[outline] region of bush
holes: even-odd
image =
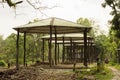
[[[8,65],[7,64],[4,60],[0,60],[0,66],[4,67]]]

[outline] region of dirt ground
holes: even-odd
[[[112,67],[109,67],[112,71],[115,76],[114,76],[112,80],[120,80],[120,71]]]
[[[0,80],[77,80],[76,76],[72,70],[73,69],[52,69],[44,67],[47,69],[44,69],[40,66],[30,66],[28,67],[21,67],[19,70],[13,69],[6,70],[0,71]]]

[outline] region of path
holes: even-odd
[[[112,67],[108,67],[113,71],[114,76],[115,75],[112,80],[120,80],[120,71]]]

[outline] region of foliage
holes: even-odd
[[[119,38],[120,38],[120,0],[105,0],[105,2],[101,5],[104,7],[108,6],[107,5],[111,7],[112,10],[110,14],[114,17],[113,18],[111,21],[111,26],[112,24],[111,29],[115,32],[115,36]]]
[[[80,17],[77,21],[77,23],[85,26],[92,26],[94,24],[93,21],[86,18],[84,18]]]
[[[31,64],[31,62],[34,62],[39,60],[40,62],[42,58],[42,41],[40,37],[44,34],[27,34],[26,39],[26,60],[28,64]],[[0,60],[4,60],[6,63],[10,63],[11,65],[15,65],[16,61],[16,34],[13,33],[9,36],[4,40],[3,40],[1,35],[0,40]],[[22,34],[20,34],[19,45],[19,64],[23,64],[23,59],[24,53],[23,55],[24,51],[23,51],[24,49],[23,45],[24,41],[24,35]],[[47,53],[48,53],[48,46],[47,48],[48,43],[49,42],[45,41],[45,47],[44,45],[45,49],[45,53]],[[49,59],[47,57],[49,56],[46,54],[45,55],[45,60]]]
[[[111,80],[113,78],[113,74],[111,70],[107,68],[106,68],[102,71],[101,72],[97,72],[97,67],[94,67],[90,68],[90,71],[76,71],[76,74],[78,74],[78,80],[85,80],[83,79],[87,76],[94,76],[96,80]]]
[[[105,69],[103,72],[97,73],[95,75],[96,79],[99,80],[111,80],[113,78],[113,74],[111,70],[106,68]]]
[[[6,63],[4,60],[0,60],[0,66],[4,67],[8,65]]]
[[[114,41],[110,41],[112,40],[111,37],[112,36],[107,36],[103,34],[100,35],[95,38],[95,42],[97,50],[96,54],[97,52],[98,54],[102,61],[103,59],[103,62],[106,58],[110,60],[108,61],[114,61],[116,57],[115,55],[117,47],[117,45]]]
[[[77,19],[77,23],[82,25],[92,27],[92,30],[87,34],[94,38],[98,35],[99,35],[100,32],[99,25],[95,24],[95,21],[91,19],[79,17],[81,18]]]
[[[110,28],[109,35],[110,41],[112,44],[113,47],[114,45],[114,49],[111,53],[114,58],[112,58],[112,61],[115,62],[119,62],[120,64],[120,57],[118,56],[117,55],[117,51],[116,51],[119,47],[120,49],[120,39],[119,41],[120,35],[120,0],[104,0],[104,3],[101,5],[104,7],[108,6],[111,7],[112,10],[110,14],[114,17],[113,18],[110,22]]]
[[[0,53],[3,53],[3,48],[4,42],[3,37],[4,36],[0,35]]]
[[[13,60],[15,60],[16,54],[16,34],[12,33],[14,34],[12,34],[6,38],[4,46],[4,54],[6,55],[4,59],[4,61],[8,62],[6,63],[11,63],[11,60],[15,59]],[[16,61],[12,61],[14,64],[16,63],[14,62]]]
[[[118,70],[120,70],[120,64],[113,62],[112,62],[106,66],[110,66]]]

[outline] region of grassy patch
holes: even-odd
[[[86,76],[89,77],[87,76],[95,78],[97,80],[111,80],[113,78],[113,74],[111,70],[107,68],[106,68],[102,71],[101,72],[97,72],[97,71],[96,67],[92,67],[89,72],[86,68],[86,71],[80,71],[78,70],[74,73],[78,74],[78,80],[84,80],[84,79]]]
[[[95,76],[97,80],[111,80],[113,78],[113,74],[111,70],[107,68],[105,68],[104,71],[97,73],[93,76]]]
[[[111,63],[106,66],[111,66],[119,70],[120,70],[120,64],[111,62]]]
[[[120,70],[120,64],[117,64],[112,67],[114,67],[119,70]]]

